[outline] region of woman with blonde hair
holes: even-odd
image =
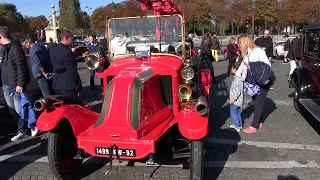
[[[237,70],[236,75],[239,77],[243,77],[241,78],[246,79],[247,75],[247,70],[250,70],[249,62],[262,62],[270,66],[271,67],[270,61],[266,55],[264,50],[259,47],[256,46],[250,36],[245,34],[240,36],[238,42],[240,47],[241,55],[243,58],[240,68]],[[260,94],[252,97],[253,107],[254,111],[254,115],[253,120],[250,127],[247,128],[243,131],[246,133],[253,133],[257,132],[257,129],[262,127],[262,123],[261,119],[264,103],[265,101],[270,88],[273,82],[269,84],[264,86],[260,86]]]

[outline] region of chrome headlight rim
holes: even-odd
[[[193,66],[185,66],[187,67],[183,67],[181,70],[181,74],[182,78],[186,80],[190,80],[194,78],[195,74],[195,72],[193,68],[191,67]],[[183,73],[185,72],[183,71],[187,69],[190,69],[191,71],[191,77],[188,72],[188,74]]]

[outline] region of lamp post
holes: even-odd
[[[251,31],[251,35],[253,40],[254,40],[254,36],[255,24],[254,26],[255,18],[255,14],[256,4],[256,0],[253,0],[251,1],[252,5],[252,25],[251,29],[252,27]]]
[[[87,11],[88,9],[88,14],[90,17],[90,10],[92,10],[92,8],[87,6],[86,7]]]
[[[51,13],[52,21],[52,25],[54,32],[53,40],[54,42],[58,42],[57,31],[56,15],[56,12],[54,8],[56,7],[53,5],[51,6],[52,10]]]
[[[112,1],[111,5],[112,11],[112,15],[114,19],[116,16],[115,12],[116,14],[116,6],[114,2]]]

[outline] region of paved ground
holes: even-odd
[[[289,65],[281,64],[281,61],[275,61],[272,65],[277,76],[277,80],[273,90],[269,92],[264,111],[265,125],[255,135],[250,135],[227,130],[232,121],[229,115],[229,107],[227,103],[228,91],[232,78],[223,76],[227,68],[227,61],[223,60],[214,64],[216,78],[221,81],[214,89],[215,93],[211,100],[212,105],[210,123],[210,131],[206,139],[206,149],[204,174],[206,180],[219,179],[223,180],[236,179],[278,180],[289,179],[295,180],[302,179],[319,179],[320,161],[320,123],[308,114],[303,116],[296,112],[293,107],[291,94],[293,90],[288,88],[288,84],[286,80],[286,75],[289,69]],[[7,117],[5,110],[1,110],[0,115],[0,180],[13,179],[53,179],[46,156],[46,134],[33,138],[26,138],[16,143],[8,142],[15,132],[16,125]],[[182,164],[177,162],[168,162],[164,165],[147,167],[142,163],[135,163],[135,167],[126,166],[125,162],[120,163],[114,162],[118,166],[113,169],[109,175],[105,175],[107,168],[106,162],[96,159],[89,159],[85,164],[79,175],[78,179],[115,179],[119,180],[138,179],[168,180],[173,179],[188,179],[188,170],[184,169]],[[93,109],[99,109],[100,90],[92,92],[85,86],[82,98],[94,102]],[[247,98],[243,110],[243,115],[245,122],[245,127],[249,126],[252,118],[251,109],[247,104],[251,99]],[[87,86],[89,78],[88,70],[80,63],[79,69],[84,85]]]

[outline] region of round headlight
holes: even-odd
[[[184,67],[181,71],[182,78],[186,80],[190,80],[194,77],[195,73],[192,67],[188,66],[189,67]]]

